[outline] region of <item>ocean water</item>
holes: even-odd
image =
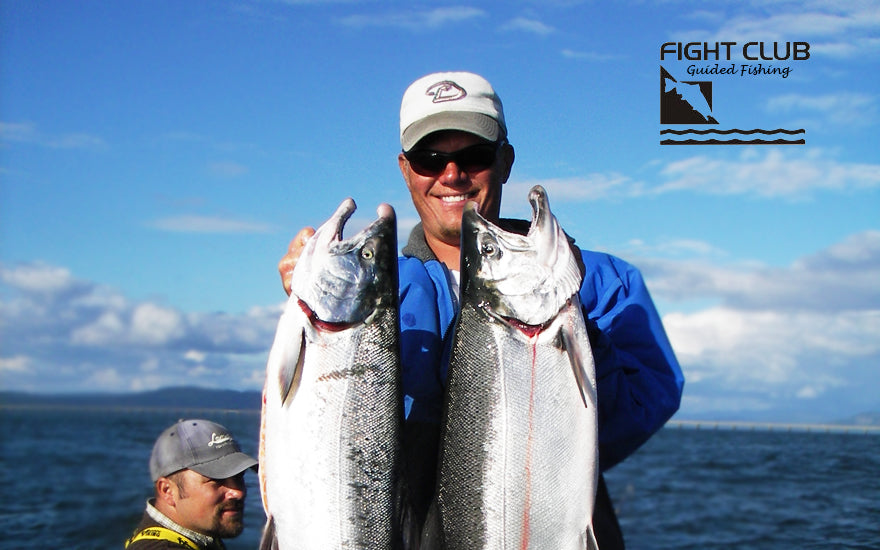
[[[837,548],[880,549],[880,435],[860,434],[674,429],[663,429],[638,452],[606,475],[629,549],[683,549],[750,548],[758,549]],[[50,548],[83,549],[120,548],[140,518],[151,491],[147,462],[154,439],[164,428],[183,417],[203,417],[222,423],[234,432],[247,453],[256,454],[260,414],[248,411],[0,409],[0,549]],[[255,474],[245,475],[249,491],[243,535],[225,542],[230,550],[257,548],[264,519]]]
[[[880,549],[880,438],[879,434],[764,431],[705,430],[664,428],[632,456],[605,475],[629,549],[711,549],[734,548],[765,549]]]

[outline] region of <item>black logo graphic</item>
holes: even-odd
[[[668,125],[719,125],[718,121],[713,114],[712,81],[679,81],[661,66],[660,76],[661,124]],[[662,129],[660,134],[681,136],[692,134],[701,137],[689,137],[685,139],[665,139],[660,141],[661,145],[804,145],[805,139],[787,139],[779,135],[792,136],[806,133],[804,129],[792,130],[779,129],[771,130],[759,129],[745,130],[733,128],[724,130],[699,128],[679,129]],[[776,139],[753,138],[755,134],[765,135]],[[705,136],[710,135],[726,136],[726,140]]]
[[[717,120],[712,116],[712,81],[678,81],[661,66],[661,124],[718,124]]]

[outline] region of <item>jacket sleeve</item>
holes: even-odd
[[[586,274],[580,294],[595,361],[599,410],[599,437],[600,467],[604,472],[631,454],[652,436],[678,409],[684,382],[683,375],[641,274],[634,266],[607,254],[582,251]]]

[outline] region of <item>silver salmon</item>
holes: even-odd
[[[351,238],[342,239],[343,227],[357,206],[348,198],[307,242],[292,274],[292,291],[278,325],[267,363],[262,410],[259,461],[260,489],[267,518],[260,549],[392,549],[400,546],[400,433],[403,417],[399,359],[396,220],[393,209],[385,203],[378,208],[378,219]]]
[[[544,189],[536,185],[528,195],[534,215],[527,236],[504,231],[480,217],[473,202],[465,207],[462,224],[461,307],[454,332],[445,399],[436,494],[421,540],[424,549],[525,549],[558,550],[596,548],[592,519],[598,475],[597,416],[595,370],[586,328],[577,293],[583,276],[578,258],[552,213]]]

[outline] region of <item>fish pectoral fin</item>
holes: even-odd
[[[431,504],[422,530],[421,539],[419,550],[440,550],[443,546],[443,539],[442,524],[438,505],[435,499]]]
[[[595,407],[596,399],[596,391],[592,381],[594,376],[589,375],[595,370],[592,352],[585,332],[581,338],[572,331],[571,323],[566,323],[561,332],[562,339],[564,348],[568,355],[570,364],[584,404],[585,408]]]
[[[593,529],[592,522],[588,527],[586,534],[585,546],[583,547],[587,550],[599,550],[598,545]]]
[[[304,362],[305,350],[305,336],[304,331],[300,330],[295,333],[295,337],[283,359],[283,362],[278,373],[280,394],[282,404],[286,404],[288,400],[294,397],[301,381]]]
[[[289,302],[288,309],[281,315],[276,331],[274,341],[269,353],[266,371],[266,379],[264,389],[264,401],[275,404],[276,396],[280,396],[280,401],[282,405],[295,394],[302,376],[306,338],[302,313],[296,309],[292,309]]]
[[[260,543],[259,550],[279,550],[279,545],[275,531],[274,518],[270,515],[267,519],[262,535]]]

